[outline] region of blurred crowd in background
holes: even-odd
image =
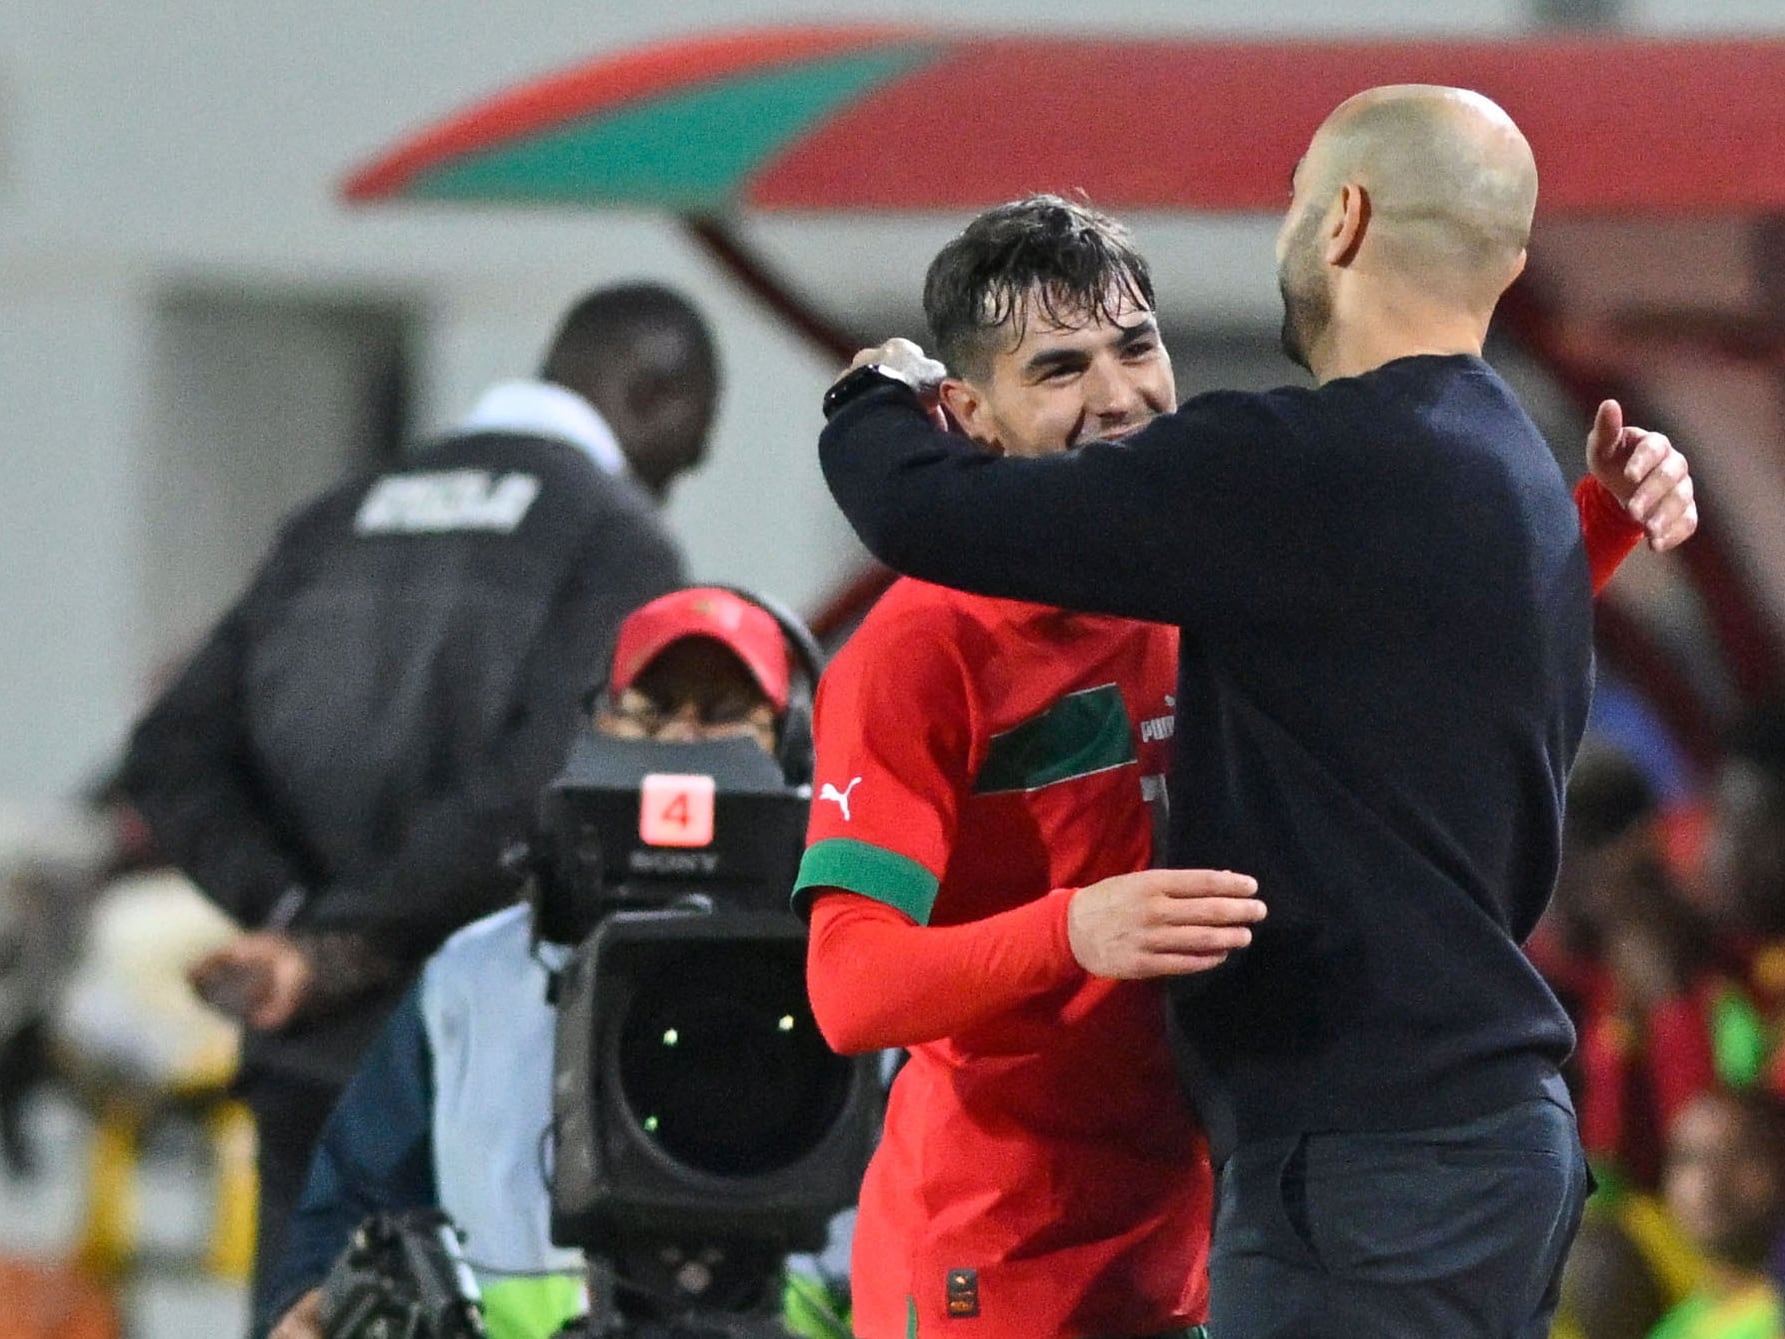
[[[1584,1142],[1599,1184],[1573,1258],[1565,1303],[1572,1332],[1590,1339],[1650,1334],[1670,1312],[1676,1319],[1718,1307],[1760,1326],[1726,1333],[1778,1334],[1778,1287],[1785,1269],[1785,935],[1785,703],[1749,709],[1728,731],[1713,771],[1688,804],[1664,806],[1638,764],[1607,743],[1589,745],[1571,778],[1562,868],[1551,909],[1527,950],[1573,1016],[1580,1038],[1569,1070]]]

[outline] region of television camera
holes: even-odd
[[[562,1334],[659,1339],[756,1339],[781,1335],[782,1271],[788,1253],[822,1248],[832,1216],[853,1203],[879,1125],[882,1092],[876,1058],[842,1059],[827,1049],[811,1016],[804,985],[805,925],[788,909],[811,798],[810,700],[821,657],[804,625],[769,602],[746,596],[773,616],[803,672],[802,692],[790,686],[772,754],[757,733],[676,743],[587,728],[577,736],[561,773],[542,793],[532,842],[512,854],[512,868],[529,876],[534,939],[576,948],[552,959],[550,1000],[556,1007],[548,1178],[552,1240],[581,1249],[589,1262],[590,1312]],[[458,1244],[450,1223],[381,1217],[366,1223],[324,1287],[329,1339],[454,1339],[479,1332],[476,1280],[440,1263]]]
[[[805,926],[789,909],[811,797],[810,686],[816,681],[820,655],[804,627],[766,602],[802,664],[807,691],[789,704],[775,757],[745,737],[674,745],[581,733],[561,774],[544,792],[534,864],[541,935],[579,946],[558,979],[553,1098],[552,1239],[581,1248],[591,1261],[592,1309],[582,1334],[755,1336],[780,1334],[781,1267],[787,1253],[822,1248],[831,1216],[854,1203],[880,1122],[882,1093],[876,1057],[841,1058],[828,1050],[812,1017],[805,990]]]

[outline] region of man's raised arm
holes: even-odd
[[[846,391],[820,438],[821,460],[829,489],[866,547],[899,573],[977,593],[1191,626],[1204,618],[1287,621],[1345,614],[1347,575],[1366,559],[1364,538],[1399,505],[1394,478],[1378,474],[1367,452],[1338,456],[1295,450],[1263,397],[1221,393],[1199,397],[1117,442],[1092,442],[1060,456],[1020,458],[990,456],[941,426],[932,391],[941,368],[907,340],[894,340],[862,353],[834,389]],[[1588,438],[1589,461],[1602,488],[1581,503],[1597,590],[1641,535],[1657,550],[1671,549],[1692,533],[1697,517],[1688,463],[1664,435],[1624,426],[1615,402],[1606,402]],[[1628,533],[1611,518],[1620,510],[1635,524]],[[1592,511],[1601,504],[1609,515],[1596,527]],[[881,375],[856,373],[866,363]]]
[[[1119,442],[1090,442],[1068,453],[1039,458],[993,457],[937,425],[921,390],[894,376],[856,382],[857,392],[834,411],[820,441],[821,460],[831,493],[871,553],[902,573],[970,592],[1164,622],[1184,622],[1187,607],[1266,602],[1305,610],[1330,567],[1314,560],[1304,564],[1305,584],[1284,570],[1286,554],[1258,525],[1276,528],[1288,515],[1281,491],[1306,491],[1305,471],[1289,471],[1279,487],[1268,478],[1270,460],[1240,446],[1275,437],[1264,417],[1247,418],[1247,397],[1222,397],[1219,415],[1195,408],[1164,415]],[[886,367],[888,352],[935,366],[905,340],[863,353]],[[1253,562],[1270,557],[1280,579],[1268,590],[1258,582]],[[1193,440],[1198,447],[1196,469],[1186,469],[1183,450]]]

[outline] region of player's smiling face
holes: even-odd
[[[1129,293],[1115,292],[1104,311],[1046,314],[1033,299],[1021,303],[1010,325],[1015,338],[1003,342],[991,355],[985,372],[973,378],[952,378],[944,384],[943,401],[968,436],[1002,454],[1026,456],[1056,455],[1090,440],[1121,437],[1175,406],[1175,381],[1154,314]]]

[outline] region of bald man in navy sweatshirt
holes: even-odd
[[[1183,633],[1171,815],[1170,863],[1255,874],[1271,916],[1222,968],[1174,987],[1173,1020],[1186,1076],[1222,1168],[1211,1270],[1211,1330],[1240,1339],[1546,1335],[1558,1274],[1588,1189],[1587,1175],[1559,1067],[1574,1042],[1568,1019],[1521,951],[1555,880],[1564,780],[1584,728],[1592,689],[1592,609],[1577,510],[1543,437],[1481,353],[1493,307],[1523,267],[1537,187],[1529,145],[1500,107],[1463,90],[1397,85],[1350,98],[1321,126],[1301,163],[1278,244],[1286,352],[1313,371],[1318,388],[1201,395],[1123,440],[1044,459],[989,458],[929,418],[939,367],[904,340],[863,352],[829,395],[821,455],[831,491],[870,550],[900,572],[970,591],[1177,624]],[[1650,466],[1665,440],[1633,428],[1606,402],[1589,449],[1626,460],[1626,505],[1659,549],[1679,542],[1697,522],[1689,491]],[[1137,897],[1130,916],[1101,927],[1110,937],[1143,934],[1158,909]]]

